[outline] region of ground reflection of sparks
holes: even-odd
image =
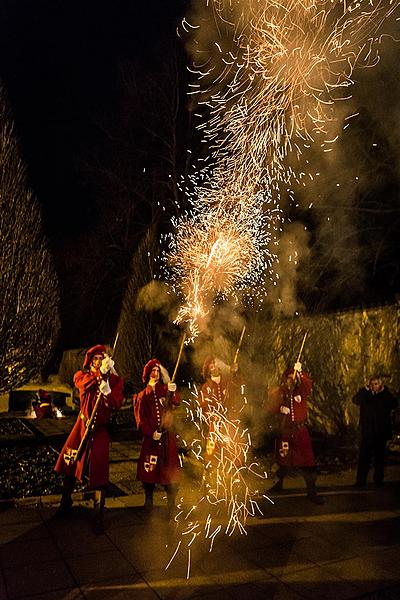
[[[249,460],[249,451],[251,447],[251,438],[247,429],[242,427],[240,419],[229,419],[226,408],[213,398],[213,410],[203,412],[195,391],[192,403],[187,403],[187,417],[199,432],[206,432],[201,439],[197,438],[186,444],[190,449],[202,472],[202,478],[196,498],[191,497],[186,507],[187,499],[183,497],[178,505],[178,512],[175,518],[177,541],[174,551],[166,567],[168,568],[179,552],[186,552],[188,578],[190,575],[191,548],[196,544],[206,544],[208,551],[212,551],[216,539],[219,534],[231,536],[236,532],[242,535],[247,535],[246,526],[248,518],[263,514],[257,500],[262,494],[254,484],[267,479],[267,474],[259,472],[257,463]],[[213,446],[212,459],[205,464],[203,450],[209,442],[210,435]]]

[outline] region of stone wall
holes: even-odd
[[[358,389],[366,384],[371,374],[377,373],[383,376],[385,384],[394,392],[398,392],[400,385],[400,305],[394,305],[303,317],[274,319],[262,325],[259,316],[252,337],[253,354],[247,357],[260,366],[261,362],[263,373],[258,375],[264,378],[266,386],[277,384],[286,368],[296,361],[305,332],[307,336],[302,354],[300,359],[304,369],[310,373],[314,381],[314,387],[310,405],[310,420],[316,428],[329,433],[340,433],[358,424],[358,409],[352,404],[351,399]]]

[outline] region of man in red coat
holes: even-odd
[[[137,426],[143,435],[142,445],[137,467],[137,479],[143,483],[145,494],[145,506],[148,511],[153,507],[153,496],[155,485],[159,484],[163,486],[167,493],[168,505],[168,518],[172,517],[175,507],[177,490],[180,477],[180,465],[176,437],[173,427],[173,408],[180,404],[180,397],[175,383],[171,382],[167,372],[158,359],[153,358],[144,366],[142,379],[146,386],[134,399],[134,410]]]
[[[62,449],[55,466],[55,471],[64,475],[64,487],[60,506],[57,512],[61,515],[66,514],[72,506],[72,493],[76,479],[82,482],[84,477],[88,478],[89,489],[95,490],[95,514],[93,526],[96,532],[102,532],[102,518],[105,501],[105,491],[109,482],[109,443],[110,439],[108,429],[112,411],[121,407],[124,398],[123,393],[123,379],[118,376],[114,368],[114,361],[107,355],[105,345],[96,345],[87,351],[82,369],[74,375],[74,383],[80,393],[80,410],[77,420]],[[92,415],[97,398],[99,402],[95,416],[94,426],[91,431],[82,453],[77,457],[77,450],[86,431],[88,422]]]
[[[241,413],[246,403],[244,382],[238,371],[238,364],[233,365],[223,373],[224,364],[214,356],[208,356],[203,363],[202,375],[205,381],[199,392],[199,402],[205,421],[205,428],[206,446],[204,458],[205,468],[210,468],[215,452],[221,444],[221,440],[225,440],[225,444],[234,443],[238,429]],[[236,449],[232,449],[234,454]]]
[[[312,389],[312,380],[308,373],[302,371],[302,364],[297,362],[292,369],[288,369],[284,374],[281,385],[269,392],[269,412],[280,415],[280,433],[276,443],[276,459],[279,466],[277,473],[278,481],[269,491],[280,492],[283,488],[283,480],[288,471],[293,469],[301,471],[306,484],[308,499],[317,504],[325,502],[316,492],[316,468],[310,435],[306,425],[307,413],[307,399]]]
[[[45,390],[39,389],[38,394],[37,400],[33,404],[33,408],[37,419],[55,418],[56,414],[52,403],[52,399],[49,393]]]

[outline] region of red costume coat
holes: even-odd
[[[290,467],[311,467],[315,466],[315,462],[310,435],[305,423],[307,416],[307,400],[312,388],[312,381],[309,375],[303,372],[299,383],[295,386],[293,390],[290,390],[285,383],[269,392],[269,409],[271,413],[280,414],[280,435],[277,440],[276,447],[276,458],[279,465]],[[290,409],[290,413],[286,415],[280,412],[280,406],[285,406]]]
[[[244,383],[239,375],[225,377],[221,376],[219,384],[209,377],[200,389],[199,399],[200,405],[204,413],[208,413],[211,409],[221,410],[218,404],[225,408],[228,418],[236,419],[243,405]]]
[[[137,467],[137,479],[145,483],[166,485],[178,483],[180,476],[180,466],[175,432],[172,427],[172,410],[162,405],[161,401],[167,397],[170,403],[175,406],[180,405],[180,397],[178,392],[168,393],[168,386],[158,381],[154,389],[149,385],[138,394],[134,402],[134,409],[136,422],[143,435],[142,445]],[[158,441],[153,440],[153,433],[157,430],[162,430],[162,438]]]
[[[55,466],[55,471],[70,476],[74,476],[81,482],[88,464],[89,489],[94,489],[106,486],[109,481],[109,435],[107,427],[113,410],[121,407],[124,398],[123,393],[123,379],[116,375],[109,373],[109,383],[111,390],[110,394],[102,397],[97,410],[95,425],[86,448],[81,457],[76,463],[70,465],[69,458],[72,450],[77,449],[86,430],[85,424],[90,417],[98,395],[101,376],[92,371],[78,371],[74,377],[74,383],[80,392],[80,412],[76,422],[63,447]]]

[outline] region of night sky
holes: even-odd
[[[155,133],[167,139],[169,124],[165,124],[157,84],[168,90],[167,74],[173,66],[178,72],[179,109],[175,132],[177,136],[176,171],[184,172],[187,149],[194,142],[186,94],[187,78],[185,49],[176,36],[176,27],[190,2],[175,0],[70,2],[50,0],[0,0],[0,72],[14,115],[31,183],[43,211],[44,224],[60,278],[63,327],[60,342],[62,348],[86,346],[102,339],[112,339],[128,277],[130,259],[148,224],[154,217],[154,203],[143,198],[158,198],[166,205],[165,224],[173,213],[171,194],[164,181],[168,176],[167,162]],[[392,43],[373,76],[370,71],[357,76],[358,91],[354,95],[360,115],[342,139],[346,149],[343,160],[347,168],[357,154],[363,157],[362,168],[372,176],[369,187],[361,190],[353,206],[362,251],[363,285],[354,285],[348,255],[328,272],[313,273],[309,263],[298,275],[303,288],[299,297],[310,310],[330,310],[350,304],[393,302],[400,288],[398,227],[399,223],[398,99],[397,66],[400,53]],[[289,217],[308,226],[311,234],[308,244],[314,244],[321,257],[329,243],[319,237],[321,214],[291,207]],[[326,190],[334,187],[339,168],[330,165],[326,170]],[[96,279],[96,293],[88,282],[99,270],[105,275]],[[122,235],[128,211],[130,216],[126,243]],[[345,302],[342,289],[350,290]],[[339,270],[348,277],[336,278]]]
[[[45,231],[55,258],[61,289],[62,330],[60,344],[64,347],[81,347],[113,336],[127,279],[131,255],[153,215],[148,206],[141,202],[146,183],[141,180],[141,189],[135,193],[136,182],[146,174],[149,180],[158,166],[148,132],[150,118],[146,105],[154,103],[155,92],[148,87],[164,75],[167,57],[180,63],[179,69],[185,78],[184,51],[176,37],[176,26],[183,12],[184,1],[152,0],[144,3],[133,0],[76,2],[24,0],[20,2],[2,1],[0,11],[0,68],[3,84],[8,94],[31,184],[42,208]],[[124,202],[134,210],[128,242],[124,243],[116,224],[127,218]],[[97,281],[97,292],[91,289],[88,279],[101,269],[105,279]],[[110,219],[116,225],[111,239]],[[180,95],[185,95],[183,82]]]
[[[81,161],[97,147],[99,153],[109,151],[102,126],[109,118],[121,111],[121,63],[127,59],[156,74],[163,40],[174,35],[178,17],[182,10],[180,2],[157,0],[143,3],[128,0],[112,2],[76,2],[30,1],[24,0],[20,2],[1,2],[1,75],[10,98],[32,184],[43,208],[47,232],[50,238],[55,240],[73,235],[87,226],[95,200],[86,188],[80,173]]]

